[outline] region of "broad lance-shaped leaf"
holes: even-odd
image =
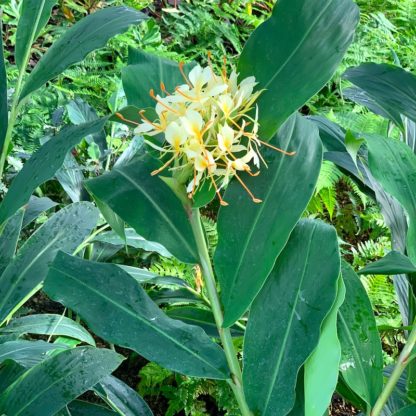
[[[138,395],[136,391],[120,380],[113,376],[108,376],[95,386],[94,390],[103,400],[107,402],[123,416],[153,416],[152,412],[144,400]]]
[[[186,211],[179,200],[170,188],[157,176],[152,176],[151,172],[156,168],[150,160],[145,160],[137,160],[129,164],[114,169],[109,173],[97,178],[90,180],[85,183],[86,188],[95,196],[110,207],[117,215],[134,228],[136,232],[147,240],[157,242],[161,244],[176,257],[182,261],[189,263],[197,263],[196,245]]]
[[[16,341],[11,341],[0,344],[0,364],[7,360],[12,360],[25,367],[32,367],[48,357],[47,353],[58,350],[65,350],[68,346],[57,343],[50,343],[43,341],[14,340]]]
[[[311,123],[299,115],[294,115],[280,129],[273,144],[289,151],[297,151],[295,156],[287,156],[272,150],[263,153],[268,163],[268,168],[262,168],[259,176],[241,175],[247,185],[262,203],[255,204],[235,179],[229,186],[224,197],[230,206],[219,209],[218,228],[219,241],[214,258],[215,268],[221,287],[221,296],[225,314],[224,326],[231,326],[246,311],[266,280],[275,262],[276,258],[284,247],[292,230],[304,211],[313,193],[320,169],[322,158],[322,147],[317,128]]]
[[[122,356],[111,350],[99,349],[92,347],[83,347],[64,351],[36,365],[21,376],[0,395],[0,412],[15,416],[53,416],[67,404],[86,391],[115,370],[123,360]]]
[[[337,238],[334,228],[320,221],[312,220],[301,220],[293,231],[287,244],[277,261],[267,281],[251,307],[244,343],[244,361],[243,374],[244,390],[249,407],[256,415],[263,416],[286,415],[295,404],[295,388],[299,369],[312,352],[318,343],[322,323],[335,301],[337,290],[337,282],[340,270],[340,263]]]
[[[124,6],[118,7],[109,7],[98,11],[82,19],[69,29],[54,43],[37,64],[27,80],[20,97],[20,101],[33,92],[38,89],[48,81],[60,74],[71,65],[81,61],[91,52],[104,46],[111,37],[124,32],[133,24],[137,24],[147,18],[144,14],[138,11]]]
[[[61,167],[67,153],[79,142],[86,136],[102,129],[107,119],[106,118],[78,126],[71,126],[64,129],[54,137],[37,150],[25,164],[23,168],[14,179],[5,197],[0,205],[0,226],[20,208],[28,202],[33,191],[44,182],[52,178],[57,170]]]
[[[143,109],[150,107],[154,108],[155,103],[148,93],[151,88],[158,94],[162,95],[163,93],[160,88],[162,81],[168,91],[173,92],[176,87],[186,83],[180,71],[178,62],[172,61],[138,49],[129,48],[129,57],[128,61],[129,65],[122,70],[122,77],[123,87],[127,98],[128,104]],[[184,69],[185,73],[189,72],[194,64],[185,64]]]
[[[358,273],[361,274],[375,274],[388,275],[405,274],[416,273],[416,268],[408,257],[401,253],[396,251],[390,251],[386,256],[381,259],[374,262],[361,269]]]
[[[384,112],[388,117],[401,127],[403,127],[403,123],[400,117],[401,113],[416,122],[416,76],[400,67],[386,64],[365,63],[357,67],[348,69],[344,74],[344,78],[351,82],[364,91]]]
[[[8,220],[3,229],[0,233],[0,276],[8,265],[15,253],[19,236],[21,230],[24,210],[22,209],[18,211]]]
[[[0,152],[3,148],[6,133],[8,126],[8,110],[7,87],[7,77],[3,52],[3,37],[0,44]],[[0,33],[2,33],[2,20],[0,14]]]
[[[304,366],[304,376],[305,416],[322,416],[328,408],[337,385],[341,355],[341,348],[337,333],[337,318],[339,309],[344,301],[346,289],[341,276],[338,280],[337,298],[328,315],[325,319],[322,325],[321,332],[318,344],[312,354],[307,360]]]
[[[56,416],[116,416],[120,416],[120,412],[115,412],[103,406],[92,403],[79,400],[75,400],[66,406],[66,408],[59,413],[56,414]]]
[[[59,252],[51,266],[43,290],[54,300],[60,302],[81,316],[91,330],[107,341],[134,350],[150,361],[154,361],[169,369],[186,375],[204,378],[225,379],[229,377],[224,353],[218,345],[211,341],[201,328],[185,324],[167,317],[151,300],[135,279],[116,265],[90,262]]]
[[[336,70],[353,38],[354,32],[359,20],[359,11],[357,6],[350,0],[279,0],[273,11],[272,16],[255,30],[245,45],[238,64],[240,79],[255,75],[259,90],[265,89],[258,101],[260,133],[263,139],[270,139],[285,120],[323,87],[330,79]]]
[[[54,336],[64,336],[73,338],[91,345],[95,347],[95,341],[85,328],[78,323],[64,316],[51,314],[37,314],[17,318],[12,320],[8,325],[0,329],[0,333],[5,334],[15,333],[20,335],[27,334],[34,334]]]
[[[414,416],[416,413],[416,404],[412,404],[410,405],[405,407],[399,411],[393,414],[395,415],[392,416]]]
[[[342,351],[340,368],[342,377],[350,389],[366,402],[370,409],[374,405],[383,388],[383,359],[380,339],[371,305],[366,292],[354,270],[343,260],[342,265],[342,275],[346,288],[346,295],[345,300],[339,311],[338,320],[338,334],[341,344]]]
[[[375,178],[389,194],[396,198],[408,214],[409,223],[409,227],[407,235],[407,252],[410,259],[413,263],[416,263],[416,230],[416,156],[408,146],[402,142],[374,135],[365,135],[367,141],[369,165],[371,172]]]
[[[11,359],[4,361],[0,367],[0,393],[7,389],[18,377],[26,371],[25,367],[22,366]]]
[[[29,224],[39,216],[43,212],[47,211],[52,208],[59,204],[46,197],[41,197],[31,196],[28,203],[25,208],[22,226],[22,228],[26,227]]]
[[[57,2],[57,0],[23,0],[22,2],[21,11],[16,33],[16,37],[15,58],[17,67],[21,69],[27,62],[33,42],[37,39],[41,31],[49,20],[52,8]]]
[[[0,322],[3,322],[18,305],[41,284],[47,273],[49,262],[55,257],[57,250],[63,250],[71,252],[88,236],[97,223],[98,217],[98,211],[91,203],[83,202],[70,205],[55,214],[32,235],[25,243],[0,277]]]

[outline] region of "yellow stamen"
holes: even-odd
[[[181,95],[189,100],[193,101],[197,101],[198,100],[186,94],[182,91],[181,91],[179,87],[176,87],[175,90],[176,91]]]
[[[269,144],[269,143],[259,140],[261,139],[256,138],[255,140],[256,140],[267,147],[272,148],[272,149],[284,154],[288,156],[292,156],[296,154],[296,152],[295,151],[291,152],[288,152],[284,150]]]
[[[179,115],[181,115],[181,113],[180,113],[174,109],[170,107],[164,103],[159,99],[156,96],[153,89],[151,89],[149,93],[149,94],[151,97],[152,98],[162,106],[173,113]]]
[[[140,117],[146,122],[153,126],[156,130],[162,130],[162,128],[156,124],[152,122],[145,116],[144,117],[145,110],[140,110],[139,113]]]
[[[229,204],[225,201],[222,198],[219,190],[215,182],[215,180],[211,174],[209,174],[209,176],[213,185],[215,189],[215,191],[219,199],[221,205],[224,206],[228,206]]]
[[[162,82],[160,82],[160,86],[162,93],[163,91],[166,95],[170,96],[171,94],[167,91],[164,83]]]
[[[162,171],[169,166],[172,161],[176,158],[176,155],[169,160],[160,168],[151,172],[151,175],[154,176],[161,172]]]
[[[193,86],[186,75],[183,68],[184,68],[184,62],[180,62],[179,65],[179,69],[185,81],[191,89]]]
[[[115,113],[115,115],[123,121],[126,122],[131,123],[138,126],[141,124],[134,121],[127,119],[120,113]]]

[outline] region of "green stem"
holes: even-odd
[[[237,401],[243,416],[253,416],[246,402],[243,389],[242,378],[242,374],[236,351],[233,342],[230,329],[222,327],[223,321],[223,314],[217,290],[216,283],[204,233],[201,222],[199,209],[192,209],[190,217],[191,224],[197,245],[198,252],[206,288],[208,296],[217,327],[231,373],[231,379],[229,382]]]
[[[411,360],[411,355],[414,348],[416,344],[416,318],[413,323],[413,328],[410,333],[406,343],[400,355],[397,363],[382,392],[374,406],[370,414],[372,416],[380,416],[383,409],[394,389],[402,374]]]

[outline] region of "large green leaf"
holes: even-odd
[[[8,265],[15,253],[19,236],[21,230],[24,211],[23,209],[17,212],[8,220],[0,234],[0,276]]]
[[[120,415],[127,416],[153,416],[152,412],[144,400],[140,397],[136,391],[120,380],[112,376],[108,376],[99,383],[93,390],[114,409],[117,410]]]
[[[348,69],[344,75],[345,78],[363,90],[389,117],[392,120],[402,127],[403,123],[400,117],[401,113],[416,122],[416,76],[402,68],[388,64],[365,63],[357,67]]]
[[[402,142],[374,135],[366,135],[368,150],[369,168],[375,178],[389,194],[396,198],[402,206],[407,212],[409,220],[409,228],[407,236],[407,252],[412,262],[416,263],[416,230],[416,157],[410,148]]]
[[[0,277],[0,322],[3,322],[16,307],[41,284],[47,273],[49,262],[53,260],[58,250],[63,250],[71,252],[88,236],[97,223],[98,217],[98,211],[91,203],[83,202],[70,205],[55,214],[28,239]]]
[[[416,404],[412,404],[412,405],[404,407],[404,408],[394,414],[393,416],[414,416],[416,413]]]
[[[339,309],[344,301],[345,297],[345,286],[341,277],[338,281],[337,298],[328,315],[325,319],[322,326],[318,345],[306,362],[304,368],[305,415],[306,416],[322,416],[329,406],[338,381],[339,365],[341,357],[341,348],[337,333],[337,318]]]
[[[7,360],[12,360],[25,367],[31,367],[37,364],[47,358],[47,353],[57,350],[64,350],[68,347],[62,344],[54,343],[50,343],[42,341],[15,340],[17,341],[12,341],[6,342],[0,345],[0,363],[1,363]]]
[[[256,415],[267,416],[286,415],[295,404],[295,387],[299,369],[318,344],[321,325],[335,301],[340,267],[337,237],[334,229],[320,221],[302,220],[293,231],[287,244],[264,286],[252,305],[246,332],[243,355],[244,359],[243,377],[245,393],[249,407]]]
[[[386,256],[381,259],[374,262],[361,269],[358,273],[361,274],[376,274],[386,275],[405,274],[416,273],[416,268],[407,256],[396,251],[390,251]]]
[[[72,402],[56,416],[63,416],[120,416],[120,414],[112,411],[100,405],[94,404],[89,402],[85,402],[80,400],[76,400]]]
[[[221,379],[229,378],[224,354],[220,347],[211,341],[201,328],[185,324],[167,317],[151,300],[146,293],[132,277],[116,265],[89,262],[60,252],[52,264],[43,289],[51,298],[62,303],[79,314],[91,329],[99,336],[109,342],[135,350],[149,360],[154,361],[167,368],[190,376]]]
[[[20,97],[21,100],[61,73],[71,65],[81,61],[91,52],[104,46],[110,38],[120,33],[124,32],[133,24],[137,24],[147,18],[144,14],[138,11],[124,6],[118,7],[109,7],[98,11],[82,19],[69,29],[55,42],[38,63],[26,82]]]
[[[340,368],[343,379],[350,389],[366,402],[371,409],[380,394],[383,386],[383,360],[381,343],[371,305],[364,288],[355,272],[346,262],[342,262],[342,275],[346,288],[346,297],[338,316],[338,334],[341,344],[342,351]]]
[[[27,62],[33,42],[35,41],[48,21],[53,7],[57,2],[57,0],[23,0],[22,3],[20,16],[16,33],[15,59],[17,67],[20,69],[27,64]]]
[[[7,77],[3,52],[3,37],[0,44],[0,152],[3,148],[6,133],[8,126],[8,110],[7,87]],[[0,14],[0,33],[2,33],[2,20]]]
[[[353,38],[354,32],[359,19],[359,8],[350,0],[279,0],[270,18],[255,30],[245,45],[238,64],[240,79],[250,76],[255,76],[258,83],[258,89],[265,89],[258,101],[259,111],[260,135],[265,139],[270,139],[282,123],[325,85],[335,72]]]
[[[36,314],[14,319],[6,326],[0,329],[0,333],[6,334],[15,333],[20,335],[27,334],[34,334],[54,336],[64,336],[73,338],[91,345],[95,347],[95,341],[85,328],[84,328],[78,323],[64,316],[51,314]]]
[[[55,137],[50,140],[34,153],[14,179],[5,197],[0,206],[0,225],[9,218],[20,208],[28,202],[33,191],[44,182],[52,178],[63,162],[67,153],[84,137],[102,129],[107,119],[106,118],[78,126],[73,126],[65,128]]]
[[[25,367],[10,359],[1,363],[0,368],[0,394],[8,387],[22,374],[26,371]]]
[[[273,151],[263,153],[268,160],[268,168],[262,168],[260,175],[256,177],[242,176],[245,182],[255,195],[264,201],[260,204],[254,204],[237,181],[231,183],[223,197],[230,205],[220,209],[218,221],[219,242],[215,254],[214,261],[221,288],[221,297],[225,312],[224,326],[230,326],[246,311],[266,280],[275,262],[276,258],[284,247],[292,230],[306,207],[313,193],[322,162],[322,147],[317,128],[311,123],[299,115],[294,115],[282,127],[273,143],[284,149],[297,152],[295,156],[286,156]]]
[[[0,395],[0,412],[15,416],[53,416],[67,404],[115,370],[124,358],[112,350],[98,349],[91,347],[83,347],[64,351],[36,365],[21,376]]]
[[[163,82],[167,90],[172,93],[176,87],[185,83],[185,81],[179,69],[178,63],[138,49],[129,48],[129,65],[122,70],[122,80],[128,103],[141,109],[155,106],[155,102],[149,95],[150,89],[154,89],[155,93],[164,96],[159,85]],[[193,64],[187,64],[184,68],[185,73],[188,73]]]
[[[156,168],[149,161],[137,160],[129,164],[114,169],[109,173],[100,177],[90,180],[85,183],[86,188],[95,196],[109,206],[113,211],[147,240],[160,243],[177,258],[188,263],[197,263],[196,245],[186,211],[179,200],[170,188],[157,176],[152,176],[151,171]]]

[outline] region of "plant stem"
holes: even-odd
[[[416,344],[416,318],[413,323],[413,327],[409,335],[406,343],[400,355],[397,363],[382,392],[374,406],[370,414],[372,416],[380,416],[383,409],[394,389],[402,374],[412,358],[411,355],[414,348]]]
[[[231,373],[231,379],[229,383],[233,391],[243,416],[253,416],[246,402],[243,389],[241,369],[231,335],[230,328],[222,328],[223,320],[223,314],[216,285],[215,278],[208,250],[204,232],[202,227],[199,210],[197,209],[192,209],[190,220],[197,245],[198,252],[206,288],[208,296],[217,327]]]

